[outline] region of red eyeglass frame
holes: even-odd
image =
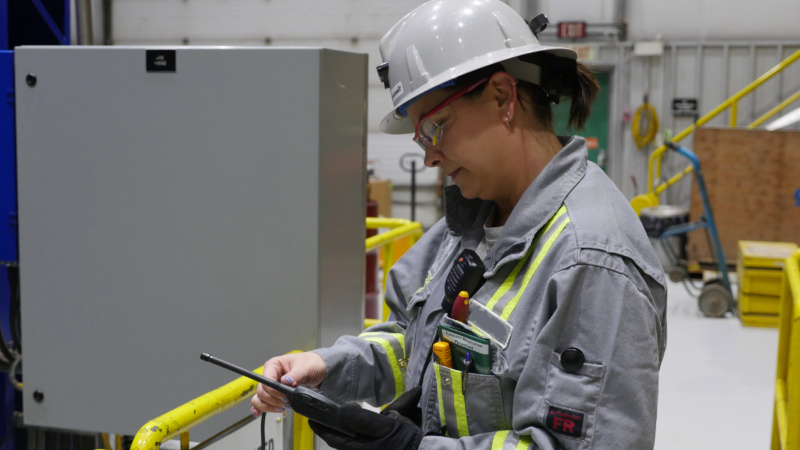
[[[471,85],[460,90],[423,115],[419,120],[415,128],[415,134],[412,140],[425,149],[429,143],[433,140],[427,137],[428,142],[424,141],[422,136],[419,133],[421,124],[428,118],[434,115],[452,103],[459,98],[474,90],[481,85],[489,80],[489,77],[482,79]]]

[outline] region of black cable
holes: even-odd
[[[698,297],[701,292],[701,290],[694,285],[691,281],[688,281],[688,277],[687,277],[682,280],[682,283],[686,291],[693,297]],[[693,291],[692,289],[697,289],[697,291]],[[689,287],[691,284],[692,288]]]
[[[19,391],[22,391],[22,384],[17,378],[17,369],[23,360],[21,354],[10,366],[8,373],[8,377],[13,387]]]
[[[260,449],[262,450],[266,450],[266,438],[265,429],[266,413],[262,413],[261,416],[261,445]]]

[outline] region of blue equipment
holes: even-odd
[[[720,277],[705,282],[698,298],[698,307],[705,315],[713,317],[723,317],[727,311],[735,313],[735,302],[732,292],[727,265],[708,196],[698,156],[687,148],[668,142],[667,147],[690,160],[693,166],[697,184],[704,208],[704,213],[697,222],[678,225],[671,227],[664,231],[660,237],[662,244],[667,245],[666,241],[669,237],[683,235],[695,230],[707,228],[709,233],[708,245],[717,266]]]

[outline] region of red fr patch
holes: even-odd
[[[578,438],[582,437],[584,418],[584,413],[577,411],[565,409],[553,406],[549,406],[546,422],[546,427],[550,430],[557,433]]]

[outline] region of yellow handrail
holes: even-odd
[[[782,110],[787,106],[800,98],[800,90],[785,100],[768,112],[760,117],[755,121],[748,125],[748,129],[752,129],[757,127],[770,118]]]
[[[366,251],[368,252],[382,246],[384,246],[394,241],[407,236],[418,239],[422,234],[422,229],[421,224],[409,220],[401,219],[366,218],[367,229],[392,228],[388,231],[366,239]]]
[[[397,240],[407,236],[410,237],[412,246],[423,235],[422,227],[420,223],[404,219],[367,218],[366,223],[367,229],[390,228],[388,231],[366,239],[366,251],[369,252],[383,245],[384,252],[382,269],[383,273],[382,284],[384,291],[389,270],[394,263],[395,255],[394,245]],[[383,320],[387,320],[389,312],[388,308],[383,307]],[[374,320],[365,320],[365,328],[374,323]]]
[[[162,443],[180,435],[182,449],[189,449],[189,430],[209,418],[234,406],[252,395],[258,383],[246,377],[241,377],[221,387],[209,392],[146,423],[135,436],[130,450],[157,450]],[[412,244],[422,236],[422,228],[420,223],[402,219],[366,218],[367,229],[390,228],[388,231],[366,239],[365,246],[367,252],[383,246],[384,250],[383,270],[384,274],[384,286],[389,269],[394,262],[394,243],[398,239],[410,236]],[[313,445],[313,436],[305,418],[295,414],[294,419],[295,449],[311,449]],[[264,367],[260,367],[254,371],[261,374]],[[384,321],[388,313],[387,308],[384,308]]]
[[[255,391],[257,382],[243,376],[223,386],[207,393],[156,418],[146,423],[135,436],[130,450],[157,450],[162,443],[171,439],[176,436],[181,435],[182,449],[184,440],[188,449],[188,433],[190,429],[217,414],[230,408],[246,398],[250,398]],[[264,367],[260,367],[254,371],[261,374]]]
[[[798,50],[741,90],[698,120],[693,124],[674,136],[671,141],[677,142],[688,136],[696,129],[705,124],[730,107],[730,126],[736,127],[738,105],[738,101],[800,58],[800,50]],[[662,155],[667,149],[667,145],[661,145],[650,155],[648,165],[648,193],[651,198],[658,195],[671,184],[663,185],[658,186],[660,188],[656,193],[654,185],[654,179],[661,179],[661,171]],[[690,166],[671,180],[673,184],[684,175],[691,172]]]
[[[795,450],[800,448],[800,429],[797,425],[800,421],[800,250],[796,250],[794,254],[785,260],[782,283],[779,340],[774,412],[771,450]]]

